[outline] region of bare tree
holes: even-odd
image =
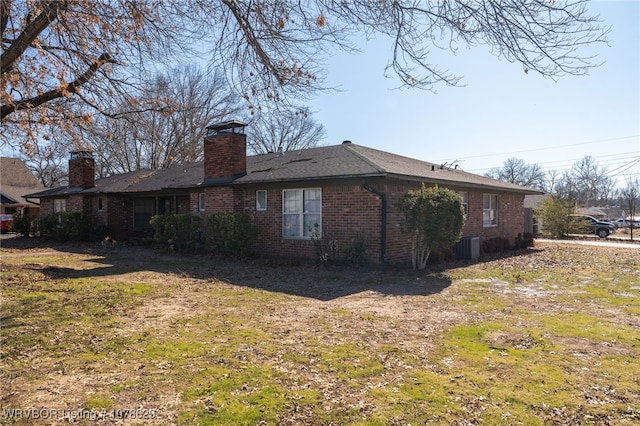
[[[552,169],[547,171],[545,181],[546,182],[545,191],[552,193],[556,192],[556,186],[559,180],[561,175],[560,171],[559,171],[555,169]]]
[[[206,125],[232,118],[237,118],[243,111],[239,99],[226,84],[224,77],[218,73],[208,74],[193,66],[183,66],[158,75],[147,83],[138,96],[141,99],[152,98],[164,105],[163,109],[138,112],[124,113],[131,105],[127,103],[122,105],[123,119],[114,119],[103,116],[85,130],[84,134],[95,149],[98,156],[98,166],[101,174],[106,175],[137,170],[145,168],[152,169],[166,168],[174,164],[201,160],[203,155],[202,143],[206,130]]]
[[[202,4],[201,13],[217,18],[220,23],[214,36],[213,51],[215,56],[227,59],[228,70],[248,97],[263,92],[272,97],[293,93],[299,95],[317,87],[322,83],[318,78],[320,59],[326,57],[327,47],[351,48],[350,37],[356,33],[390,39],[393,53],[387,68],[395,73],[406,86],[429,89],[440,83],[459,85],[460,78],[430,62],[430,50],[434,48],[456,51],[462,46],[487,45],[496,56],[521,63],[526,72],[533,71],[545,76],[556,77],[566,74],[584,74],[594,63],[584,46],[604,41],[607,30],[602,29],[597,17],[588,15],[586,1],[562,2],[526,2],[441,0],[436,2],[426,2],[421,0],[387,1],[372,0],[339,2],[323,0],[308,2],[224,0]]]
[[[606,194],[608,194],[612,186],[612,181],[607,172],[606,167],[601,167],[593,157],[586,155],[583,159],[579,160],[572,166],[571,171],[577,184],[578,194],[578,200],[587,207],[591,201],[596,201],[602,198]]]
[[[283,111],[277,110],[270,113],[261,113],[259,117],[253,121],[248,134],[248,150],[259,155],[270,152],[280,152],[315,147],[325,136],[325,128],[313,120],[307,108]]]
[[[606,168],[599,165],[597,161],[591,156],[586,156],[574,163],[569,171],[564,171],[556,185],[556,190],[558,194],[564,198],[574,199],[580,205],[587,206],[601,202],[606,203],[610,196],[614,186],[613,180],[608,176],[608,172]]]
[[[127,99],[147,64],[163,55],[188,48],[182,36],[176,36],[183,30],[181,16],[170,13],[171,2],[134,2],[123,0],[33,0],[2,0],[1,7],[2,55],[0,59],[0,71],[2,75],[1,114],[3,125],[2,142],[16,146],[25,141],[41,141],[41,134],[47,132],[49,127],[71,129],[78,123],[89,123],[93,114],[109,114],[102,100],[116,97]],[[154,108],[153,104],[147,105],[139,104],[139,109]],[[83,143],[77,138],[76,145]],[[125,74],[127,64],[130,72]]]
[[[545,175],[540,165],[535,163],[529,164],[522,159],[510,158],[503,162],[502,167],[490,169],[485,175],[492,178],[536,189],[545,190]]]
[[[640,179],[636,178],[628,178],[626,181],[626,185],[621,189],[620,194],[623,202],[627,211],[627,215],[629,223],[631,240],[633,241],[633,230],[638,227],[636,220],[636,214],[638,210],[638,206],[640,203]]]
[[[605,41],[608,29],[587,11],[587,0],[512,2],[493,0],[477,1],[445,0],[426,2],[420,0],[386,1],[372,0],[352,1],[312,0],[308,2],[237,0],[132,1],[124,0],[2,0],[0,8],[3,53],[1,58],[3,142],[19,144],[25,139],[38,140],[38,131],[44,126],[65,126],[72,131],[74,124],[91,121],[91,115],[104,114],[114,117],[123,113],[108,108],[128,99],[137,111],[156,108],[153,99],[133,100],[131,95],[147,68],[181,58],[193,46],[206,46],[213,70],[221,66],[233,88],[243,95],[252,108],[266,100],[285,101],[297,100],[324,87],[323,61],[332,49],[355,50],[351,40],[357,33],[369,37],[388,37],[393,52],[387,67],[407,86],[428,89],[440,84],[458,85],[461,79],[430,62],[430,49],[443,48],[456,52],[460,47],[485,45],[498,57],[522,64],[524,70],[553,78],[568,74],[583,74],[597,64],[589,52],[588,45]],[[116,96],[120,101],[104,104]]]
[[[51,144],[35,144],[28,149],[22,152],[22,156],[27,166],[38,179],[45,187],[50,188],[63,184],[67,181],[67,176],[68,146],[64,141]]]

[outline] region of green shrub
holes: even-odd
[[[31,236],[32,232],[32,228],[34,220],[35,219],[27,215],[16,214],[13,215],[13,219],[11,229],[14,232],[20,235],[27,237]]]
[[[207,217],[205,221],[205,238],[207,250],[217,254],[236,257],[245,257],[249,255],[250,250],[250,246],[257,233],[257,229],[251,222],[251,216],[243,213],[217,213]]]
[[[575,213],[575,201],[568,199],[564,199],[556,195],[551,195],[540,203],[538,208],[535,212],[539,219],[542,225],[540,231],[543,236],[555,238],[564,238],[571,234],[580,232],[580,223],[571,215]]]
[[[187,214],[176,214],[174,215],[156,215],[151,218],[150,223],[154,230],[154,240],[159,243],[167,246],[179,251],[193,252],[202,250],[204,246],[203,220],[201,217]]]
[[[461,239],[465,218],[461,198],[456,192],[436,186],[427,188],[423,183],[420,190],[411,190],[402,196],[397,206],[403,215],[402,232],[413,235],[412,252],[412,265],[414,270],[422,270],[426,268],[429,256],[433,250],[449,247]]]
[[[39,232],[41,237],[47,239],[52,239],[58,241],[89,241],[91,233],[92,225],[90,217],[83,212],[57,212],[41,218],[37,222],[36,228]]]

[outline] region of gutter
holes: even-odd
[[[30,203],[36,206],[40,206],[40,202],[31,201],[30,199],[32,198],[40,200],[40,198],[38,197],[23,197],[27,203]]]
[[[386,244],[387,234],[386,230],[387,220],[387,198],[385,193],[377,190],[364,183],[362,186],[364,189],[380,197],[381,201],[381,221],[380,254],[380,260],[382,263],[386,263]]]

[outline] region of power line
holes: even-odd
[[[485,154],[473,156],[459,156],[454,159],[458,159],[462,157],[466,159],[481,158],[499,156],[516,154],[523,153],[557,149],[562,148],[592,144],[608,142],[640,137],[640,133],[635,135],[597,140],[585,142],[571,144],[550,146],[531,149],[525,150],[497,153]],[[445,160],[448,161],[452,160],[455,158],[449,158]]]
[[[640,157],[618,168],[613,170],[612,172],[614,172],[621,168],[625,167],[624,169],[617,173],[611,174],[608,176],[613,177],[619,175],[623,172],[626,171],[634,166],[638,164],[640,164]]]
[[[585,157],[580,158],[540,163],[530,163],[540,166],[541,170],[564,169],[569,169],[578,161]],[[600,156],[594,158],[599,166],[612,166],[625,165],[629,163],[629,161],[637,161],[640,157],[636,156],[632,157],[612,158],[600,160]],[[503,166],[494,166],[492,167],[488,167],[465,170],[469,172],[479,172],[489,170],[495,168],[500,168]],[[612,154],[610,155],[601,156],[604,157],[619,156],[623,154]],[[624,155],[629,155],[626,152]]]

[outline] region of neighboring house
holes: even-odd
[[[606,219],[608,215],[607,214],[603,209],[598,207],[593,206],[591,207],[580,207],[576,209],[576,214],[591,216],[595,218],[600,220],[604,220]]]
[[[525,227],[525,232],[533,234],[534,236],[538,236],[540,230],[543,226],[542,219],[536,214],[536,210],[540,209],[544,201],[552,195],[550,194],[541,194],[540,193],[533,195],[526,195],[524,199]]]
[[[39,211],[40,207],[38,202],[26,199],[25,195],[36,191],[40,191],[45,188],[40,181],[35,177],[22,160],[18,158],[0,157],[0,193],[1,197],[0,208],[2,214],[13,214],[17,213],[32,216],[39,216]]]
[[[396,206],[401,196],[411,189],[418,189],[422,183],[449,188],[461,194],[467,218],[463,232],[465,236],[485,238],[500,237],[512,240],[524,230],[524,196],[538,191],[466,172],[345,142],[338,145],[246,157],[245,123],[232,121],[209,127],[204,142],[204,161],[153,171],[138,171],[94,180],[94,161],[90,152],[73,152],[69,164],[69,185],[30,195],[41,199],[42,215],[64,210],[88,212],[99,223],[108,226],[112,238],[119,239],[150,234],[149,218],[156,214],[188,213],[203,216],[218,212],[242,212],[250,214],[259,231],[253,250],[270,256],[315,257],[314,239],[335,240],[341,249],[348,248],[359,231],[365,231],[367,261],[402,263],[410,261],[411,238],[401,232],[402,216]]]

